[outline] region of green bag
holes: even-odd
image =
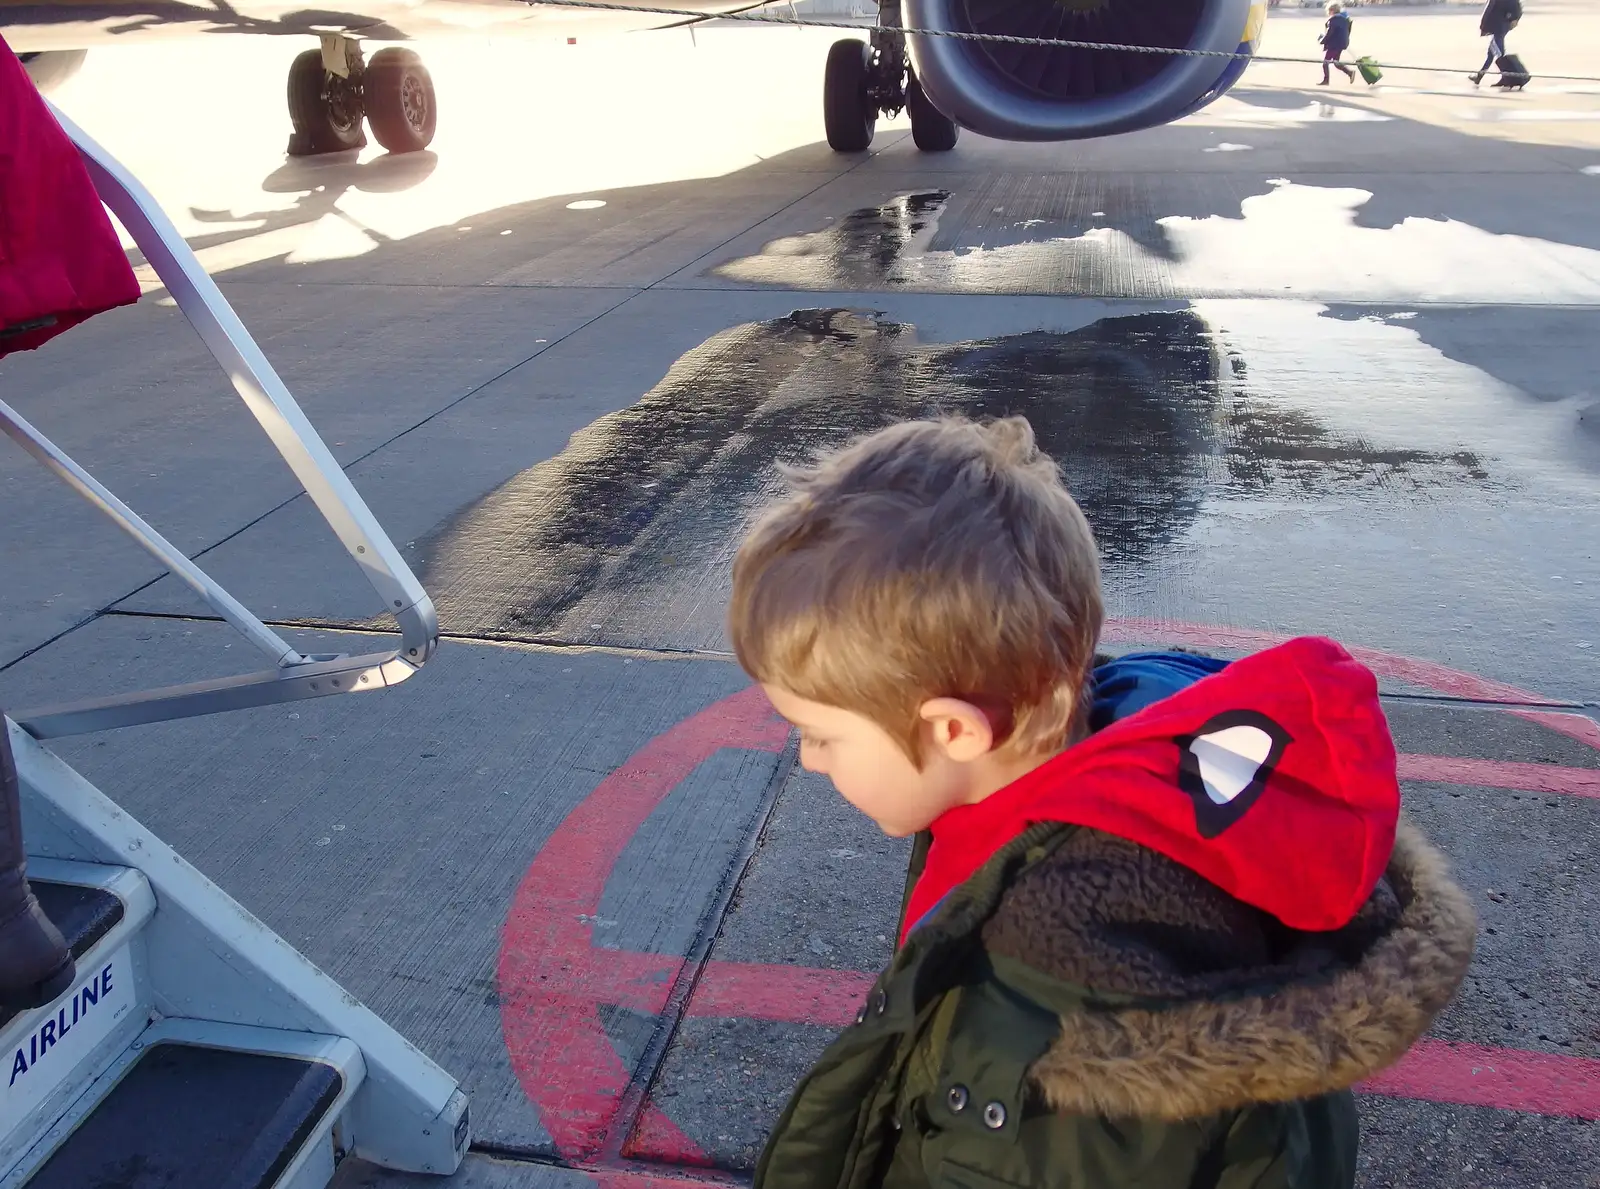
[[[1357,67],[1364,81],[1369,85],[1374,84],[1384,76],[1375,59],[1369,56],[1365,56],[1357,59]]]

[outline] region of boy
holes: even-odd
[[[1344,74],[1349,82],[1353,84],[1355,80],[1355,73],[1340,61],[1342,54],[1350,46],[1352,19],[1343,10],[1342,0],[1330,0],[1326,7],[1327,18],[1324,31],[1319,40],[1324,49],[1321,85],[1330,85],[1329,66],[1334,66]]]
[[[955,420],[896,424],[791,477],[793,492],[755,525],[736,559],[729,625],[740,662],[801,733],[801,760],[892,836],[917,835],[897,951],[859,1015],[797,1087],[757,1166],[756,1189],[1007,1189],[1350,1189],[1358,1127],[1349,1086],[1397,1060],[1456,992],[1474,948],[1474,913],[1436,851],[1399,820],[1395,757],[1372,675],[1329,640],[1301,639],[1230,664],[1184,654],[1143,654],[1093,666],[1103,611],[1091,529],[1022,418],[980,426]]]

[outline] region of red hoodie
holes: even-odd
[[[1096,828],[1152,848],[1296,930],[1323,931],[1346,925],[1372,893],[1390,858],[1400,808],[1395,751],[1372,674],[1331,639],[1301,638],[1244,659],[1099,731],[977,804],[949,811],[935,821],[925,868],[910,897],[901,940],[949,891],[972,875],[997,850],[1033,823],[1051,820]]]

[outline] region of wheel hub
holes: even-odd
[[[407,74],[401,83],[401,108],[408,123],[413,129],[421,130],[426,126],[428,111],[428,101],[426,91],[420,80],[413,75]]]
[[[325,77],[324,98],[330,122],[342,131],[347,131],[359,125],[365,113],[359,89],[349,80],[329,73]]]

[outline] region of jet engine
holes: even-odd
[[[1245,59],[1088,49],[909,35],[907,48],[916,81],[932,107],[956,123],[984,136],[1013,141],[1060,141],[1110,135],[1163,124],[1195,110],[1226,92],[1244,71]],[[901,0],[905,28],[1253,54],[1266,16],[1266,0]]]

